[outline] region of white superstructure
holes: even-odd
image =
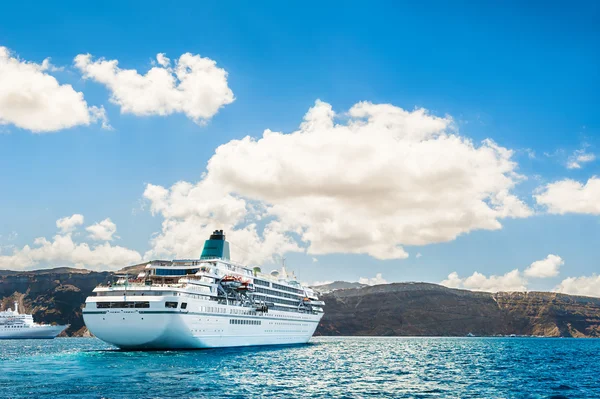
[[[241,346],[307,343],[312,336],[323,314],[323,304],[312,290],[299,284],[293,276],[288,276],[284,268],[264,275],[259,268],[251,269],[231,261],[229,257],[229,246],[222,231],[215,231],[205,243],[200,259],[149,262],[142,273],[133,278],[124,276],[114,283],[99,286],[94,289],[96,295],[87,298],[83,316],[88,329],[101,340],[125,349],[190,349]]]
[[[0,311],[0,339],[53,339],[64,330],[70,326],[67,325],[55,325],[39,324],[34,322],[32,315],[26,314],[20,314],[18,311],[18,303],[14,302],[15,310],[9,309],[4,311]]]

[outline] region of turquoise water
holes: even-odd
[[[503,338],[314,338],[311,344],[298,346],[170,352],[121,352],[96,339],[67,338],[48,341],[0,341],[0,398],[232,398],[258,397],[284,398],[600,398],[600,340],[585,339]]]

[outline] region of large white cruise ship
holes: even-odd
[[[249,268],[231,261],[229,247],[222,230],[216,230],[206,242],[200,258],[168,261],[157,260],[149,262],[143,272],[133,279],[125,275],[114,283],[99,286],[94,289],[96,296],[87,297],[83,313],[84,321],[90,332],[100,339],[123,349],[192,349],[243,346],[307,343],[312,336],[323,314],[324,303],[318,299],[314,291],[299,284],[293,276],[288,276],[285,268],[264,275],[259,268]]]
[[[9,309],[4,311],[0,311],[0,339],[53,339],[70,325],[57,325],[39,324],[34,322],[31,314],[19,314],[18,309],[18,303],[14,302],[15,310]]]

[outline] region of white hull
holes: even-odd
[[[104,311],[88,311],[83,314],[86,326],[99,339],[123,349],[192,349],[306,343],[311,339],[321,317],[314,315],[290,314],[290,312],[270,312],[263,315],[249,316],[204,313],[200,312],[136,310],[132,309],[122,310],[113,309]],[[248,324],[232,324],[231,320],[242,321]]]
[[[69,326],[36,325],[31,327],[11,328],[4,328],[0,327],[0,339],[53,339]]]

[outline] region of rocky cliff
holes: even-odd
[[[84,325],[81,312],[85,298],[91,294],[95,286],[110,279],[113,274],[108,272],[91,272],[86,270],[67,268],[54,269],[26,272],[0,271],[0,294],[2,309],[13,307],[13,302],[18,301],[20,311],[31,313],[35,321],[51,324],[70,324],[70,327],[62,334],[72,336],[85,335],[87,331]]]
[[[510,293],[489,293],[450,289],[439,285],[422,283],[397,283],[354,289],[343,289],[324,294],[322,298],[326,303],[326,312],[317,331],[321,335],[413,336],[464,336],[470,333],[481,336],[507,335],[511,334],[577,337],[600,337],[600,298],[579,297],[546,292]]]
[[[464,336],[469,333],[484,336],[503,334],[587,337],[600,337],[600,298],[577,297],[553,293],[538,292],[520,293],[486,293],[452,289],[433,284],[419,283],[396,283],[377,286],[335,290],[321,295],[326,303],[326,313],[317,331],[317,335],[418,336]],[[21,309],[33,313],[35,321],[48,323],[71,324],[65,335],[78,336],[87,334],[81,314],[82,305],[95,286],[112,278],[112,273],[65,268],[27,272],[0,271],[0,296],[2,308],[12,307],[12,302],[18,300]]]

